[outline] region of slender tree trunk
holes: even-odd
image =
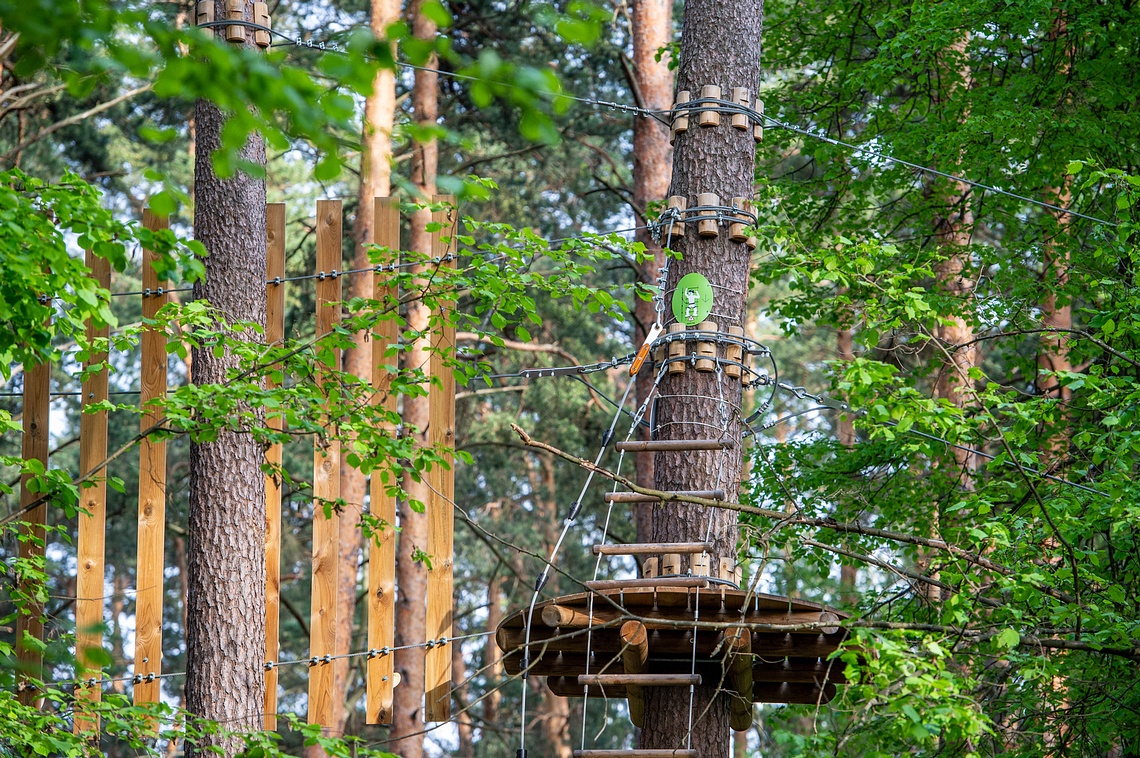
[[[474,723],[470,713],[466,710],[469,704],[468,697],[467,672],[461,644],[456,643],[451,645],[452,659],[452,686],[455,692],[456,701],[460,709],[455,718],[459,740],[459,748],[456,754],[457,758],[474,758]]]
[[[858,567],[850,563],[841,563],[840,591],[843,602],[848,605],[854,605],[856,598],[855,588],[857,579]],[[853,416],[846,414],[837,421],[837,437],[840,444],[847,448],[853,448],[856,442],[856,438],[853,421]],[[849,362],[854,359],[853,333],[851,329],[840,329],[837,333],[837,356],[840,361]]]
[[[664,490],[725,490],[727,499],[737,500],[742,466],[740,409],[743,386],[719,372],[701,373],[691,369],[664,378],[657,414],[659,439],[695,439],[718,435],[706,422],[725,429],[735,445],[731,450],[658,455],[655,473],[655,487]],[[754,98],[760,80],[763,0],[726,3],[715,0],[690,0],[685,7],[677,88],[699,93],[703,85],[718,85],[730,100],[733,87],[745,87]],[[699,193],[714,193],[727,205],[732,197],[753,197],[756,149],[751,130],[733,129],[724,115],[718,128],[699,128],[694,114],[689,130],[677,136],[672,175],[672,194],[687,196],[691,207]],[[715,682],[697,688],[691,712],[689,692],[682,688],[646,689],[646,718],[640,740],[641,748],[672,749],[688,745],[690,712],[693,718],[691,746],[701,758],[727,758],[730,751],[729,700],[718,696]],[[750,250],[744,243],[730,241],[726,224],[721,224],[716,238],[700,238],[693,229],[679,246],[685,257],[670,268],[666,292],[673,292],[682,274],[701,272],[714,287],[713,316],[721,331],[745,325]],[[721,557],[733,558],[737,537],[736,514],[726,510],[668,504],[658,507],[651,530],[652,541],[713,541],[711,565],[717,566]]]
[[[406,500],[399,505],[400,529],[397,569],[396,645],[420,644],[426,639],[426,605],[427,571],[424,565],[414,560],[415,551],[427,551],[428,530],[425,513],[415,511]],[[395,689],[391,749],[405,758],[422,758],[424,737],[416,732],[423,730],[422,707],[425,684],[425,653],[422,647],[397,653],[396,666],[403,679],[401,685]],[[411,172],[421,202],[429,202],[435,190],[439,146],[433,141],[413,145]],[[407,327],[419,334],[407,355],[405,368],[428,370],[430,339],[428,331],[430,311],[422,302],[414,301],[407,306]],[[418,68],[415,75],[412,99],[415,122],[420,125],[435,125],[438,114],[438,74]],[[426,431],[429,419],[428,399],[426,394],[420,397],[405,397],[403,419],[407,434],[414,427],[418,444],[427,445]],[[426,228],[432,217],[429,209],[420,209],[411,218],[410,249],[427,255],[431,249],[431,236]],[[432,40],[436,33],[436,25],[420,12],[422,0],[416,0],[412,9],[413,34],[417,39]],[[425,480],[416,481],[408,475],[403,484],[411,499],[426,505],[429,492]],[[435,68],[436,59],[433,55],[426,64],[428,68]],[[422,274],[422,268],[412,270]]]
[[[354,231],[355,244],[352,268],[360,269],[369,267],[368,247],[374,240],[374,197],[390,195],[391,153],[391,137],[395,114],[395,82],[393,69],[379,69],[373,81],[373,92],[366,99],[363,115],[359,194]],[[340,495],[346,505],[339,522],[338,625],[336,640],[336,654],[343,655],[350,652],[355,617],[359,567],[362,548],[362,534],[358,529],[367,486],[366,477],[342,457],[340,473]],[[343,353],[344,371],[368,381],[372,376],[371,347],[366,332],[354,334],[354,345]],[[373,0],[371,10],[371,31],[378,38],[384,37],[389,26],[399,21],[399,0]],[[373,276],[349,277],[349,298],[371,299],[373,295]],[[332,733],[343,734],[352,704],[342,698],[335,698],[334,703]],[[348,693],[349,658],[334,660],[334,693]]]
[[[265,603],[265,485],[259,468],[265,456],[261,445],[245,432],[223,431],[212,442],[191,443],[189,487],[186,708],[194,715],[219,722],[234,732],[260,730],[262,722]],[[200,99],[196,107],[198,149],[195,164],[195,233],[210,255],[204,260],[206,278],[194,286],[194,298],[207,300],[222,322],[246,321],[264,326],[266,313],[265,281],[266,259],[266,182],[240,172],[223,181],[214,175],[210,157],[219,146],[225,115],[214,104]],[[194,351],[194,383],[201,385],[225,383],[227,372],[239,363],[229,350],[219,356],[209,347]],[[187,755],[206,754],[206,746],[220,747],[223,755],[235,755],[241,747],[240,737],[221,735],[187,747]],[[265,140],[255,133],[240,152],[243,160],[266,166]],[[225,2],[215,2],[215,18],[225,18]],[[255,343],[261,337],[250,331],[241,337]],[[245,19],[252,22],[252,3],[247,3]]]
[[[668,67],[668,59],[656,60],[656,53],[672,39],[672,4],[670,0],[636,0],[632,3],[631,30],[633,41],[633,85],[639,106],[664,111],[671,106],[673,76]],[[635,119],[633,141],[633,203],[641,216],[637,225],[644,225],[649,204],[663,200],[668,193],[672,163],[672,152],[668,127],[653,118]],[[656,284],[664,258],[661,247],[646,230],[639,230],[636,237],[651,255],[639,268],[638,279],[645,286]],[[639,299],[635,303],[635,344],[640,345],[656,318],[653,302]],[[654,453],[643,452],[635,454],[635,480],[642,486],[652,486],[654,479]],[[638,507],[636,518],[638,541],[648,541],[651,506]],[[636,394],[638,407],[644,402],[652,387],[652,372],[644,371],[637,378]],[[641,438],[650,438],[646,429]]]
[[[485,674],[492,690],[483,701],[483,721],[488,724],[497,724],[499,717],[499,706],[501,702],[501,692],[498,688],[498,680],[504,674],[499,649],[493,635],[487,637],[484,646],[484,662]],[[503,618],[501,577],[496,573],[492,578],[488,587],[488,615],[486,629],[496,630]]]

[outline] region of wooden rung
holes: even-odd
[[[626,503],[661,502],[660,498],[650,495],[632,492],[613,492],[604,494],[605,502]],[[694,497],[703,499],[724,500],[724,490],[702,490],[700,491],[676,491],[668,493],[677,497],[677,500],[669,502],[684,502],[686,498]]]
[[[573,750],[573,758],[617,758],[621,756],[625,758],[697,758],[697,750],[684,750],[680,748],[673,750],[640,750],[634,748],[626,750]]]
[[[583,584],[587,589],[596,591],[638,588],[696,588],[703,589],[709,587],[709,581],[702,577],[657,577],[653,578],[614,580],[600,580],[588,581]]]
[[[735,446],[732,440],[701,439],[703,440],[646,440],[616,442],[615,450],[627,452],[662,452],[714,450],[731,449]]]
[[[699,554],[705,552],[711,552],[714,548],[713,543],[699,542],[686,542],[684,543],[658,543],[614,544],[594,545],[592,549],[595,555],[648,555],[666,553],[691,554]]]
[[[702,677],[698,674],[622,674],[578,675],[578,683],[583,686],[668,687],[698,685],[702,684]]]

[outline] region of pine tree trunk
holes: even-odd
[[[657,110],[667,110],[671,105],[673,76],[668,67],[668,57],[657,62],[656,54],[672,37],[672,3],[668,0],[635,0],[632,5],[633,71],[634,83],[641,106]],[[644,213],[649,204],[663,200],[668,192],[672,163],[672,151],[669,141],[669,128],[655,119],[642,117],[634,121],[633,148],[633,204],[642,214],[638,226],[645,224]],[[646,230],[638,230],[636,238],[652,256],[639,267],[638,278],[647,287],[655,284],[664,261],[661,247]],[[656,317],[653,302],[639,299],[635,304],[635,344],[640,346]],[[635,480],[642,486],[652,486],[654,479],[654,453],[635,453]],[[638,541],[648,541],[651,507],[638,507],[636,520]],[[639,408],[652,389],[652,372],[646,371],[637,376],[636,396]],[[642,439],[649,439],[648,431],[642,431]]]
[[[395,113],[395,82],[393,69],[379,69],[374,77],[372,94],[366,98],[363,117],[359,194],[354,230],[355,245],[352,268],[360,269],[369,267],[368,246],[374,239],[374,198],[390,194],[390,175],[391,137]],[[339,521],[339,578],[336,653],[342,655],[350,652],[354,624],[362,540],[359,523],[367,486],[366,477],[342,457],[340,475],[340,495],[347,505]],[[371,345],[365,332],[354,334],[354,346],[344,351],[343,364],[346,372],[366,380],[372,376]],[[371,29],[374,36],[382,38],[391,24],[399,20],[399,0],[373,0],[371,10]],[[373,276],[349,277],[348,298],[373,298]],[[342,735],[352,704],[339,697],[334,699],[332,733]],[[348,692],[349,658],[334,660],[334,693]]]
[[[397,559],[396,645],[420,644],[426,639],[426,609],[427,569],[412,558],[416,550],[427,551],[428,531],[425,513],[414,511],[406,500],[399,505],[400,531]],[[423,721],[422,704],[425,688],[425,652],[422,647],[398,652],[395,663],[402,677],[402,684],[395,689],[390,749],[405,758],[421,758],[423,751]],[[435,190],[439,146],[433,141],[413,145],[411,177],[420,195],[419,202],[429,202]],[[438,75],[430,71],[416,70],[412,97],[414,117],[418,125],[435,125],[438,114]],[[422,334],[407,353],[405,368],[429,370],[429,310],[422,302],[412,301],[407,308],[407,327]],[[415,428],[417,444],[427,446],[426,431],[429,419],[427,394],[420,397],[405,397],[403,416],[404,429]],[[431,210],[421,209],[412,215],[409,248],[427,255],[431,249],[431,235],[426,229],[431,220]],[[421,0],[417,0],[412,9],[413,34],[417,39],[432,40],[436,33],[436,26],[420,12]],[[416,481],[409,475],[403,483],[410,498],[426,505],[429,494],[426,480]],[[425,64],[429,69],[437,65],[433,55]],[[423,267],[412,270],[422,274]]]
[[[265,483],[259,467],[264,459],[264,448],[247,433],[223,431],[210,443],[191,443],[189,483],[186,707],[194,715],[219,722],[232,732],[260,730],[262,724],[265,640]],[[265,325],[266,217],[266,182],[239,172],[225,181],[215,177],[210,158],[219,145],[225,116],[214,104],[200,99],[196,105],[197,149],[195,164],[195,235],[208,251],[205,280],[194,285],[194,298],[207,300],[223,322],[246,321]],[[193,351],[194,383],[200,385],[225,383],[227,371],[239,364],[229,351],[218,357],[210,346]],[[219,747],[223,755],[234,756],[241,747],[240,737],[220,735],[187,747],[187,755],[206,754],[207,745]],[[259,135],[252,135],[240,153],[243,160],[265,167],[265,143]],[[216,18],[225,18],[224,2],[215,2]],[[256,343],[261,336],[249,331],[242,338]],[[252,21],[252,3],[247,3],[246,19]]]
[[[742,384],[718,373],[698,373],[690,367],[680,374],[666,375],[657,409],[659,439],[699,439],[719,434],[704,423],[727,429],[727,436],[736,443],[732,450],[658,455],[655,473],[655,487],[664,490],[725,489],[727,499],[737,500],[742,466],[740,409]],[[760,79],[763,0],[724,3],[717,0],[693,0],[685,5],[678,87],[699,94],[703,85],[718,85],[730,100],[733,87],[746,87],[754,99]],[[755,149],[751,130],[732,129],[725,114],[719,127],[701,129],[694,114],[689,130],[677,137],[674,155],[671,194],[687,196],[691,207],[699,193],[716,193],[726,206],[733,197],[753,197]],[[699,238],[693,229],[679,246],[685,257],[671,266],[666,291],[673,292],[681,275],[700,272],[713,284],[714,301],[711,318],[723,332],[733,325],[748,328],[745,319],[750,252],[745,244],[731,241],[723,223],[717,238]],[[737,535],[735,512],[684,505],[663,505],[655,509],[650,530],[653,541],[702,541],[708,536],[715,546],[710,565],[718,567],[720,557],[733,558]],[[665,749],[687,746],[691,697],[685,688],[647,689],[645,723],[640,740],[641,747]],[[718,696],[715,682],[698,687],[692,707],[692,747],[701,758],[728,758],[731,742],[728,723],[729,701]]]

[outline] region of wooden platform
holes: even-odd
[[[738,659],[735,681],[751,681],[751,702],[780,703],[825,703],[837,694],[835,685],[846,683],[843,662],[827,660],[847,636],[841,625],[844,616],[817,603],[717,586],[699,590],[685,587],[631,588],[607,590],[564,596],[538,604],[534,610],[529,659],[531,675],[547,676],[550,689],[559,696],[582,696],[585,688],[578,678],[590,674],[592,696],[627,697],[620,675],[647,673],[675,677],[696,674],[705,682],[733,692],[732,650],[735,643],[734,625],[750,628],[751,678],[740,676]],[[522,667],[527,610],[522,610],[506,617],[495,634],[508,673],[518,674]],[[643,622],[648,640],[648,658],[643,671],[626,672],[622,653],[629,650],[618,633],[623,623],[635,618]],[[699,622],[727,625],[725,629],[696,629],[696,672],[692,670],[694,612],[699,602]],[[780,628],[820,622],[828,623],[827,631],[793,629],[785,631]],[[593,627],[589,626],[591,594],[593,598]],[[588,636],[590,653],[588,669],[586,653]]]

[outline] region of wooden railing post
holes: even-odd
[[[91,657],[90,650],[102,650],[104,613],[106,492],[106,473],[102,472],[80,491],[81,511],[78,518],[76,600],[76,650],[77,678],[102,679],[102,667]],[[106,459],[108,440],[108,413],[104,410],[93,413],[83,413],[80,420],[80,476],[87,476]],[[75,733],[99,732],[98,717],[84,715],[90,707],[101,700],[101,683],[94,686],[81,686],[76,689],[76,716],[74,720]],[[108,397],[108,371],[105,367],[86,377],[82,384],[81,404],[85,407],[106,401]],[[110,289],[110,262],[88,250],[86,254],[86,265],[91,271],[91,276],[101,288]],[[105,339],[110,335],[108,326],[96,327],[89,319],[86,326],[87,340]],[[106,351],[89,355],[87,367],[107,361]]]
[[[134,685],[134,704],[157,703],[160,699],[162,640],[166,484],[166,442],[148,435],[140,444],[136,581],[136,628],[134,674],[144,678]],[[146,327],[141,338],[140,401],[141,415],[140,429],[145,432],[163,421],[165,414],[161,407],[152,406],[154,402],[164,402],[167,390],[167,338],[164,330],[154,327]],[[154,266],[158,255],[144,249],[142,267],[142,314],[144,319],[152,319],[169,300],[168,283],[159,279]],[[143,224],[148,230],[168,229],[168,220],[147,209],[143,215]],[[155,294],[161,288],[163,294]]]
[[[426,626],[429,638],[436,640],[453,635],[453,575],[454,473],[452,456],[449,452],[444,455],[449,467],[434,465],[427,476],[430,492],[426,507],[429,532],[427,550],[432,559],[428,573]],[[450,307],[444,307],[432,315],[440,320],[433,332],[430,374],[428,439],[434,447],[454,449],[455,381],[452,368],[445,363],[455,356],[455,328]],[[438,645],[427,650],[425,664],[425,722],[448,721],[451,711],[452,655],[449,641],[447,645]],[[455,269],[457,222],[453,196],[435,195],[432,202],[447,204],[445,208],[433,212],[433,222],[441,227],[432,233],[432,257],[440,260],[439,269]]]
[[[394,647],[396,542],[396,498],[388,493],[388,487],[379,470],[373,470],[370,484],[370,512],[375,518],[384,522],[384,530],[369,541],[368,618],[368,644],[370,651]],[[397,397],[389,388],[398,362],[397,356],[387,356],[388,348],[398,340],[398,322],[393,318],[378,322],[373,333],[372,353],[374,401],[388,413],[395,413]],[[366,724],[390,724],[392,720],[394,677],[394,656],[390,654],[368,658],[366,673]],[[377,197],[375,201],[374,222],[375,244],[396,251],[400,250],[400,223],[399,204],[393,197]],[[397,288],[393,280],[394,274],[376,272],[375,277],[375,299],[384,307],[397,301]],[[395,424],[385,423],[385,430],[394,435],[396,431]],[[399,253],[395,253],[388,263],[397,263]]]
[[[280,477],[274,473],[266,474],[266,661],[276,662],[279,652],[281,510],[282,497]],[[268,204],[266,209],[267,253],[267,284],[266,343],[271,346],[278,346],[284,338],[285,284],[279,280],[285,276],[285,241],[286,209],[283,203]],[[277,696],[278,674],[275,666],[265,672],[264,728],[271,731],[277,728]],[[282,459],[282,445],[273,443],[266,451],[266,462],[272,466],[280,466]],[[268,426],[277,431],[283,429],[283,419],[277,417],[269,419]],[[266,385],[274,386],[270,379]]]
[[[313,492],[314,506],[310,639],[310,657],[319,659],[335,654],[339,552],[338,543],[339,515],[327,505],[339,498],[340,442],[330,437],[315,442]],[[326,275],[316,282],[317,337],[331,333],[340,321],[341,307],[341,281],[336,272],[342,268],[342,203],[338,200],[317,200],[316,269]],[[331,663],[319,662],[310,667],[307,721],[327,727],[332,724],[334,673]],[[340,369],[340,349],[335,349],[327,368]]]

